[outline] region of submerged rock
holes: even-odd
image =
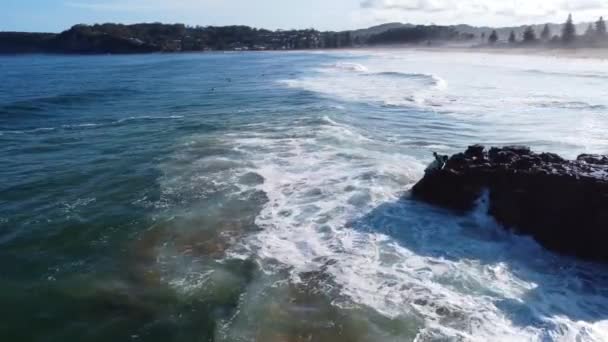
[[[464,153],[456,154],[449,158],[442,167],[428,168],[423,179],[413,187],[412,193],[414,197],[430,203],[452,209],[464,211],[472,209],[477,198],[487,189],[490,197],[489,213],[501,224],[519,233],[533,236],[542,245],[556,252],[592,260],[608,262],[608,249],[606,245],[608,238],[608,157],[597,155],[581,155],[575,160],[566,160],[553,153],[534,153],[528,147],[514,146],[486,149],[480,145],[470,146]]]

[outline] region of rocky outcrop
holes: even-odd
[[[468,148],[465,153],[460,153],[449,157],[436,155],[436,162],[427,170],[423,179],[415,185],[412,191],[414,197],[439,206],[464,211],[472,209],[476,200],[485,189],[489,190],[489,212],[499,223],[519,233],[533,236],[542,245],[556,252],[597,261],[608,262],[608,157],[597,155],[581,155],[575,160],[566,160],[553,153],[534,153],[528,147],[514,146],[487,150],[482,146],[476,145]]]

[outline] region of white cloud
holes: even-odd
[[[608,0],[565,0],[561,1],[543,0],[515,0],[511,1],[483,0],[365,0],[361,2],[361,8],[379,10],[394,10],[428,12],[436,12],[453,10],[470,13],[478,13],[484,11],[488,14],[502,14],[528,16],[541,16],[555,13],[560,10],[600,9],[608,6]]]
[[[367,19],[381,18],[386,21],[407,21],[417,23],[468,23],[480,25],[505,25],[552,21],[563,21],[568,13],[572,12],[577,20],[590,20],[608,14],[608,0],[455,0],[361,0],[359,13],[354,14],[354,19],[362,22],[371,21]]]
[[[376,8],[388,10],[397,10],[416,11],[435,12],[444,11],[457,8],[457,2],[453,0],[364,0],[361,4],[361,8]]]
[[[576,11],[581,10],[600,10],[608,8],[608,0],[570,0],[568,1],[563,1],[563,9],[566,10]]]

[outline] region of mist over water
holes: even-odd
[[[487,199],[481,198],[475,211],[463,216],[410,200],[407,190],[421,177],[434,152],[454,153],[471,144],[524,144],[571,158],[581,153],[608,153],[608,61],[529,56],[396,50],[360,51],[76,57],[42,56],[0,57],[0,204],[0,267],[2,303],[0,333],[12,340],[274,341],[601,341],[608,340],[608,268],[548,253],[529,238],[503,231],[485,212]]]

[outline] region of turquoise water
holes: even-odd
[[[433,152],[453,153],[473,143],[502,144],[520,143],[572,157],[579,153],[607,153],[608,61],[391,50],[366,51],[65,57],[61,56],[0,56],[0,280],[0,334],[6,341],[126,341],[425,341],[466,340],[599,341],[608,339],[608,270],[602,266],[583,263],[546,252],[530,239],[505,232],[479,210],[462,217],[408,199],[406,190],[420,178]]]

